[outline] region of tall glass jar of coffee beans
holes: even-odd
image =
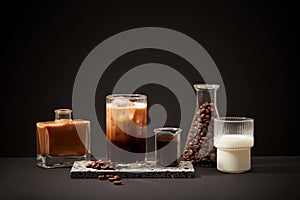
[[[195,84],[194,87],[197,93],[195,114],[194,115],[188,134],[183,154],[183,159],[186,161],[191,161],[195,165],[207,167],[216,167],[216,149],[214,146],[214,132],[214,118],[219,117],[217,106],[217,91],[220,85],[214,84]]]

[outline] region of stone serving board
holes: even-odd
[[[148,161],[146,165],[142,167],[123,168],[111,170],[100,170],[91,168],[87,168],[86,165],[87,161],[75,161],[71,169],[70,174],[71,178],[78,179],[98,178],[99,175],[108,175],[106,174],[118,175],[122,178],[195,178],[194,167],[190,161],[181,161],[177,167],[159,167],[155,165],[153,161]]]

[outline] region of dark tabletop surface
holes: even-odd
[[[189,179],[185,178],[173,179],[152,179],[148,178],[144,179],[123,179],[123,185],[115,185],[111,182],[107,181],[101,181],[97,179],[70,179],[70,168],[43,169],[35,165],[35,158],[26,157],[18,158],[10,158],[4,157],[0,158],[1,169],[0,186],[0,199],[4,200],[9,199],[57,199],[61,200],[66,199],[135,199],[139,199],[143,200],[150,199],[168,199],[172,200],[177,199],[238,199],[242,200],[251,199],[300,199],[300,156],[293,157],[252,157],[252,170],[245,173],[239,174],[228,174],[219,172],[214,168],[209,168],[195,167],[196,178]]]

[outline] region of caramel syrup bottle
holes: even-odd
[[[78,119],[72,119],[72,110],[68,109],[58,109],[54,111],[55,113],[55,121],[40,122],[36,123],[37,152],[37,165],[46,168],[64,167],[68,167],[73,165],[74,161],[83,160],[89,160],[90,150],[90,121]]]

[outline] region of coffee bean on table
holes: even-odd
[[[95,169],[99,169],[100,168],[100,164],[96,163],[93,168]]]
[[[116,185],[122,185],[122,181],[120,180],[116,180],[112,182]]]
[[[96,160],[98,161],[93,161],[88,163],[87,162],[85,166],[88,168],[91,168],[101,170],[114,170],[114,167],[110,165],[107,165],[104,161],[100,160]]]
[[[108,168],[110,170],[114,170],[114,167],[111,165],[109,165]]]
[[[112,182],[116,185],[122,185],[122,181],[120,176],[119,175],[115,175],[109,174],[108,175],[104,176],[106,175],[100,175],[98,176],[99,180],[106,180],[106,179],[110,181],[111,182]]]
[[[87,163],[86,166],[87,168],[91,168],[92,166],[92,164],[91,163]]]
[[[104,175],[100,175],[99,174],[98,179],[102,180],[106,180],[106,176]]]
[[[97,163],[93,161],[91,164],[91,167],[94,168],[95,168],[96,164]]]
[[[107,179],[110,181],[113,182],[115,179],[112,177]]]
[[[101,169],[105,170],[109,169],[109,166],[107,165],[103,165],[102,164]]]
[[[98,164],[103,164],[103,161],[102,160],[101,160],[94,161]]]
[[[114,176],[109,178],[108,180],[112,182],[113,181],[115,181],[120,180],[120,176],[116,175]]]
[[[86,168],[91,168],[101,170],[114,170],[114,167],[111,165],[109,165],[102,160],[95,160],[97,161],[92,161],[85,164]],[[107,180],[107,179],[112,182],[116,185],[121,185],[123,184],[119,175],[108,174],[106,175],[99,175],[98,178],[100,180]],[[190,153],[188,152],[187,152],[185,153]]]

